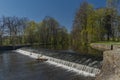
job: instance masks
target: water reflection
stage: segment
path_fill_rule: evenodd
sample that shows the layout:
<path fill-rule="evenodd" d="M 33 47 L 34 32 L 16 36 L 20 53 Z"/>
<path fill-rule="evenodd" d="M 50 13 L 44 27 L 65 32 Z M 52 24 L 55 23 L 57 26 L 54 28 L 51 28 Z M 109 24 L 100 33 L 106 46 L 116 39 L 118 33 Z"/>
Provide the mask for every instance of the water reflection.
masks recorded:
<path fill-rule="evenodd" d="M 94 80 L 94 78 L 88 77 L 84 77 L 72 72 L 66 70 L 59 67 L 54 66 L 46 63 L 44 62 L 45 63 L 41 62 L 43 63 L 39 62 L 41 63 L 36 62 L 34 59 L 29 58 L 26 56 L 21 55 L 16 53 L 10 52 L 5 52 L 2 54 L 0 54 L 0 80 Z"/>

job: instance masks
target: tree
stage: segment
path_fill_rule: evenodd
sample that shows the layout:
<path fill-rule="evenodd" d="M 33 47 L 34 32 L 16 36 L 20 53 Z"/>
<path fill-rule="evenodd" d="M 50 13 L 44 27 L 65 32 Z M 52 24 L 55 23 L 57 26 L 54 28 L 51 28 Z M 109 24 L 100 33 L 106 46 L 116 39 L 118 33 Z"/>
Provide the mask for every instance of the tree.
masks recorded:
<path fill-rule="evenodd" d="M 79 48 L 81 44 L 82 45 L 86 45 L 88 42 L 88 33 L 87 29 L 88 25 L 88 18 L 91 12 L 93 12 L 93 8 L 91 4 L 90 6 L 90 4 L 86 2 L 82 2 L 79 9 L 76 14 L 75 17 L 73 24 L 72 33 L 72 39 L 74 40 L 72 40 L 74 48 Z"/>
<path fill-rule="evenodd" d="M 68 36 L 67 31 L 65 27 L 61 27 L 59 23 L 53 18 L 48 16 L 44 18 L 43 21 L 38 24 L 37 30 L 37 34 L 39 38 L 38 39 L 39 44 L 41 45 L 42 44 L 46 47 L 47 46 L 51 46 L 51 48 L 58 49 L 58 48 L 61 49 L 68 44 Z"/>
<path fill-rule="evenodd" d="M 3 21 L 1 19 L 0 24 L 0 46 L 3 45 L 3 39 L 5 27 Z"/>
<path fill-rule="evenodd" d="M 41 39 L 44 39 L 42 40 L 43 44 L 50 44 L 55 46 L 57 43 L 57 32 L 59 27 L 59 23 L 54 19 L 55 18 L 49 17 L 48 16 L 44 18 L 42 22 L 41 26 L 40 30 L 41 29 L 40 33 L 41 35 Z"/>
<path fill-rule="evenodd" d="M 108 14 L 106 16 L 107 20 L 109 16 L 110 20 L 111 18 L 110 23 L 112 24 L 110 24 L 112 29 L 111 30 L 112 38 L 115 39 L 115 37 L 119 36 L 117 35 L 118 31 L 118 29 L 119 25 L 118 27 L 119 20 L 118 22 L 118 17 L 120 14 L 120 0 L 107 0 L 107 7 L 106 11 Z"/>
<path fill-rule="evenodd" d="M 9 44 L 15 45 L 15 44 L 21 44 L 18 42 L 20 40 L 18 39 L 20 37 L 20 35 L 24 35 L 22 33 L 24 28 L 25 27 L 26 19 L 25 18 L 19 18 L 14 16 L 14 17 L 6 17 L 4 16 L 2 17 L 2 21 L 5 27 L 6 36 L 9 38 Z M 19 36 L 18 36 L 19 35 Z"/>
<path fill-rule="evenodd" d="M 66 28 L 63 26 L 64 27 L 60 27 L 58 30 L 57 41 L 58 39 L 57 43 L 58 47 L 62 48 L 60 49 L 64 49 L 68 48 L 70 41 L 69 42 L 70 38 L 69 40 L 69 35 Z"/>
<path fill-rule="evenodd" d="M 95 22 L 94 26 L 96 26 L 97 30 L 94 31 L 96 31 L 96 35 L 98 39 L 95 41 L 103 41 L 104 40 L 104 36 L 106 33 L 106 29 L 104 27 L 104 18 L 105 12 L 105 8 L 101 8 L 96 10 L 95 11 L 95 16 L 94 14 L 95 18 Z"/>
<path fill-rule="evenodd" d="M 120 0 L 107 0 L 107 4 L 106 4 L 108 8 L 115 8 L 113 9 L 119 10 L 120 4 Z"/>
<path fill-rule="evenodd" d="M 25 30 L 26 43 L 30 43 L 32 46 L 34 42 L 35 44 L 36 40 L 36 36 L 37 38 L 36 33 L 37 29 L 36 31 L 37 27 L 37 24 L 33 21 L 29 21 L 31 22 L 28 22 L 27 27 Z"/>

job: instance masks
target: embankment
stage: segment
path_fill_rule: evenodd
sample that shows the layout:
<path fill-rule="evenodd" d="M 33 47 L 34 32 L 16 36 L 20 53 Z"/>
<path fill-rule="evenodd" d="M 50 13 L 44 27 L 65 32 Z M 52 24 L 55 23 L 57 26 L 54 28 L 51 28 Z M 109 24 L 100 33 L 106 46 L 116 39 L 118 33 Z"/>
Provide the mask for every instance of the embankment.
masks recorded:
<path fill-rule="evenodd" d="M 103 57 L 104 57 L 103 60 L 103 64 L 101 72 L 97 77 L 96 80 L 120 80 L 120 49 L 114 49 L 116 50 L 109 51 L 105 51 Z"/>
<path fill-rule="evenodd" d="M 90 45 L 92 46 L 91 47 L 96 49 L 104 51 L 103 56 L 103 62 L 102 69 L 100 73 L 100 74 L 97 75 L 96 80 L 120 80 L 120 45 L 118 44 L 105 44 L 101 43 L 103 44 L 100 44 L 96 43 L 98 44 L 94 43 Z"/>
<path fill-rule="evenodd" d="M 0 46 L 0 50 L 13 50 L 18 49 L 24 47 L 29 47 L 31 45 L 19 45 L 15 46 Z"/>

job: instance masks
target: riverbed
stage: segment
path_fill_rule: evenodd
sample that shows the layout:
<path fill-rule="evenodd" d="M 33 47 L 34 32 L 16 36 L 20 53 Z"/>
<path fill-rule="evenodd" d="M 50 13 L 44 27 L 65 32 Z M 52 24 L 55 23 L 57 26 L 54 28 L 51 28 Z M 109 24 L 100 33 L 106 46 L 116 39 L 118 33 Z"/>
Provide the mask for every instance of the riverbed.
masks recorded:
<path fill-rule="evenodd" d="M 3 51 L 5 52 L 0 52 L 0 80 L 94 80 L 94 78 L 92 77 L 87 77 L 81 76 L 81 75 L 71 71 L 69 71 L 60 67 L 55 66 L 47 63 L 45 62 L 39 62 L 34 59 L 28 57 L 14 52 L 12 51 Z"/>

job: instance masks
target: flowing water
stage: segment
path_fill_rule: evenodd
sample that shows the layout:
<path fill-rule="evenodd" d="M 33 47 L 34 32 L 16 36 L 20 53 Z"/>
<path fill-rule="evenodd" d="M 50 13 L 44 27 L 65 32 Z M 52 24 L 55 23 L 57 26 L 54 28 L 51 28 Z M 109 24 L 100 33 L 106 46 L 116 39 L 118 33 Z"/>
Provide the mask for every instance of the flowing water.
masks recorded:
<path fill-rule="evenodd" d="M 10 51 L 6 51 L 8 52 L 0 52 L 0 80 L 94 80 L 94 78 L 92 77 L 85 77 L 71 71 L 69 71 L 60 67 L 57 67 L 53 65 L 51 65 L 45 62 L 38 62 L 35 60 L 26 56 Z"/>
<path fill-rule="evenodd" d="M 88 55 L 84 55 L 76 54 L 75 52 L 61 51 L 53 51 L 41 49 L 26 48 L 23 48 L 23 50 L 28 50 L 26 51 L 34 52 L 40 54 L 41 54 L 55 58 L 60 59 L 71 62 L 84 65 L 91 67 L 98 68 L 100 69 L 102 65 L 102 59 L 97 57 L 93 56 L 92 57 Z"/>

